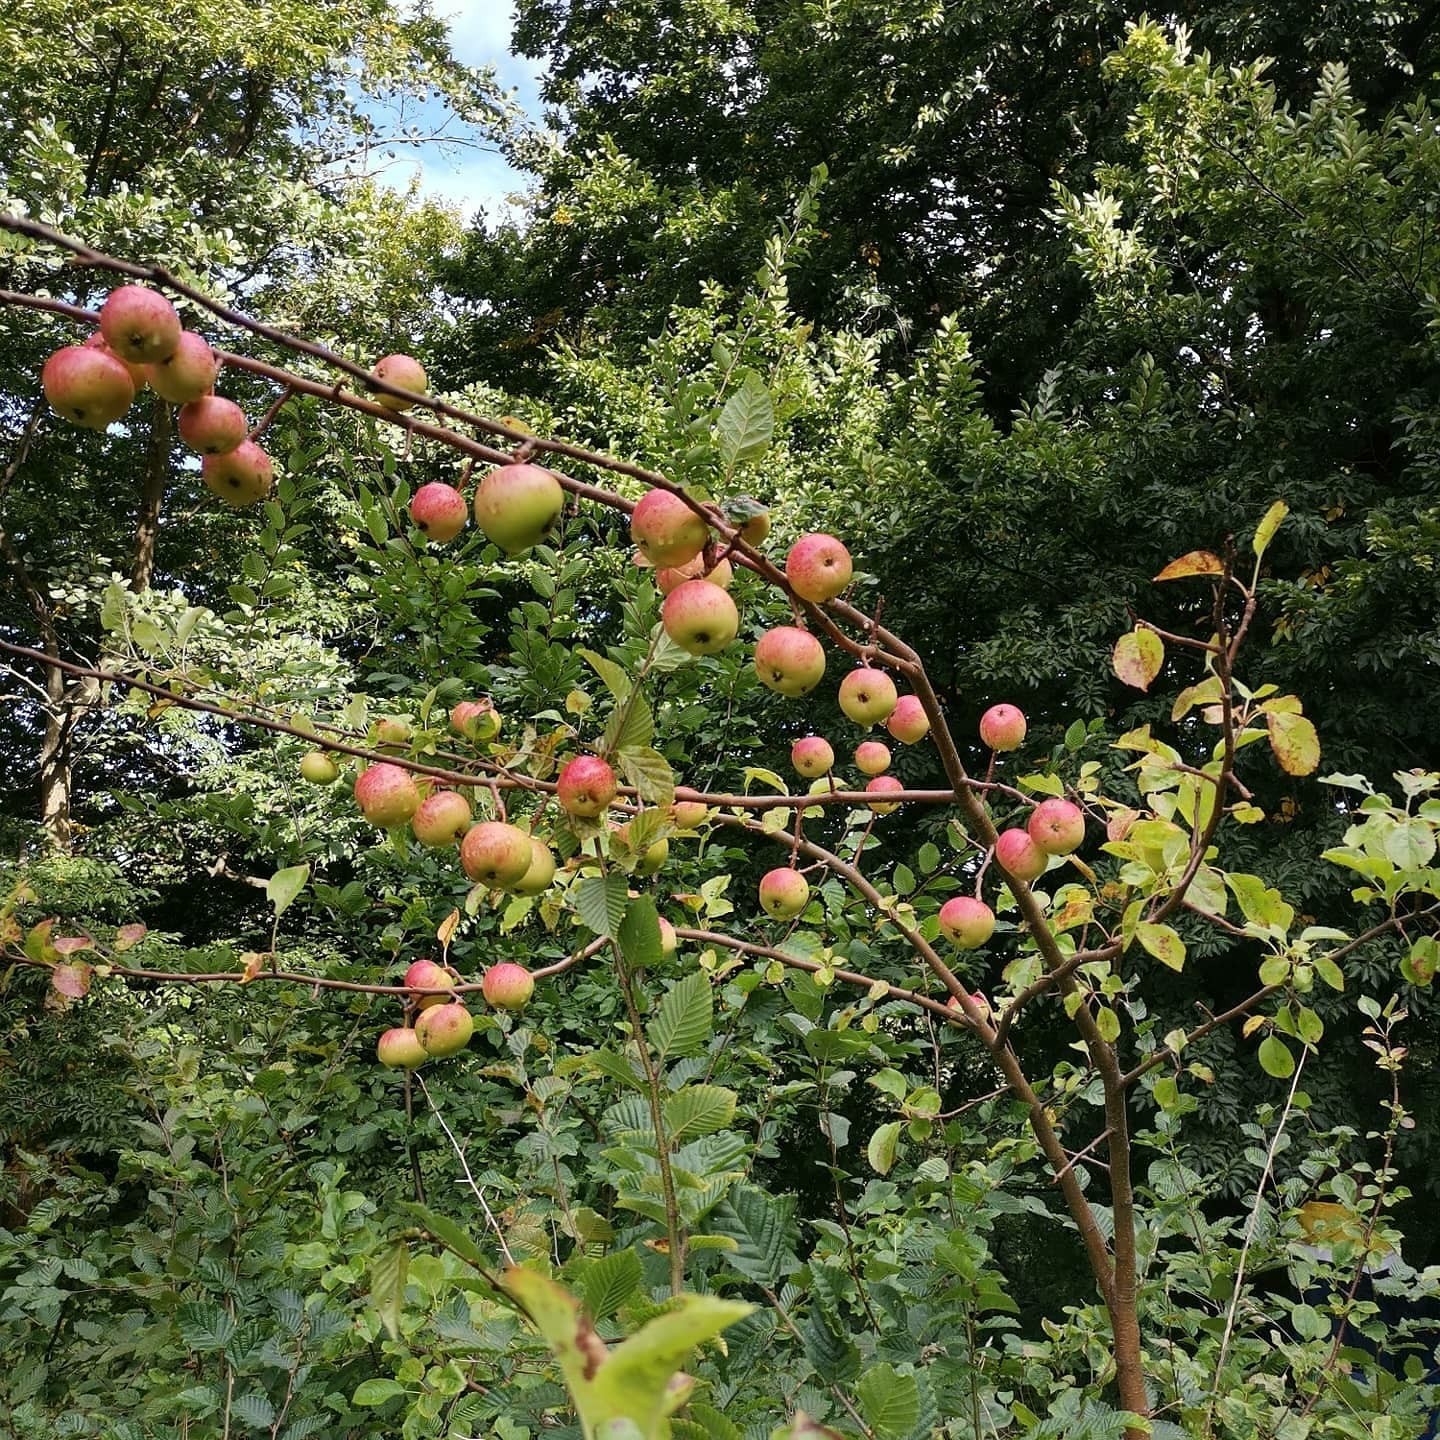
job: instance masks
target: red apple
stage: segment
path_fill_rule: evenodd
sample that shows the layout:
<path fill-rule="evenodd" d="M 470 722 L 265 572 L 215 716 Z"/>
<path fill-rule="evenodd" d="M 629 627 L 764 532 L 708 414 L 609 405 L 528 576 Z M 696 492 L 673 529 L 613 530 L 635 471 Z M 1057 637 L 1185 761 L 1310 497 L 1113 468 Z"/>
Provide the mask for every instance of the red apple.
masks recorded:
<path fill-rule="evenodd" d="M 464 737 L 473 741 L 482 742 L 492 740 L 499 734 L 502 727 L 502 717 L 488 698 L 458 702 L 451 710 L 449 717 L 451 728 Z"/>
<path fill-rule="evenodd" d="M 514 826 L 501 821 L 487 821 L 476 825 L 467 832 L 461 844 L 461 864 L 466 875 L 473 881 L 486 884 L 489 888 L 508 890 L 522 883 L 534 859 L 530 835 Z"/>
<path fill-rule="evenodd" d="M 857 746 L 854 753 L 854 760 L 858 769 L 867 776 L 876 776 L 882 774 L 889 769 L 891 762 L 891 752 L 887 746 L 877 741 L 864 741 Z"/>
<path fill-rule="evenodd" d="M 425 370 L 413 357 L 398 353 L 385 356 L 373 366 L 372 373 L 378 380 L 422 396 L 427 390 L 427 378 Z M 388 409 L 399 412 L 412 409 L 416 401 L 384 393 L 376 393 L 375 402 Z"/>
<path fill-rule="evenodd" d="M 557 785 L 559 802 L 564 810 L 572 816 L 591 819 L 598 817 L 607 809 L 616 796 L 618 787 L 613 768 L 599 756 L 583 755 L 570 760 L 560 772 Z"/>
<path fill-rule="evenodd" d="M 704 822 L 709 812 L 707 807 L 703 802 L 693 801 L 676 801 L 670 808 L 671 822 L 678 831 L 694 831 Z"/>
<path fill-rule="evenodd" d="M 658 918 L 661 940 L 661 954 L 667 957 L 674 955 L 678 947 L 678 936 L 673 925 L 663 916 Z"/>
<path fill-rule="evenodd" d="M 443 967 L 428 959 L 415 960 L 408 968 L 403 979 L 404 986 L 413 992 L 450 991 L 454 983 L 452 976 Z M 444 1003 L 451 997 L 444 994 L 432 994 L 416 993 L 415 1000 L 418 1008 L 422 1010 Z"/>
<path fill-rule="evenodd" d="M 802 536 L 791 548 L 786 561 L 786 575 L 794 592 L 803 599 L 820 603 L 839 595 L 850 583 L 852 576 L 852 561 L 847 549 L 834 537 L 827 534 L 812 533 Z"/>
<path fill-rule="evenodd" d="M 381 1064 L 390 1068 L 412 1069 L 417 1068 L 429 1058 L 414 1029 L 407 1027 L 393 1027 L 382 1034 L 377 1044 L 377 1058 Z"/>
<path fill-rule="evenodd" d="M 134 364 L 148 364 L 163 360 L 173 353 L 180 342 L 182 326 L 174 306 L 163 295 L 140 285 L 127 285 L 111 291 L 100 310 L 99 323 L 106 342 L 120 359 Z"/>
<path fill-rule="evenodd" d="M 895 684 L 886 672 L 872 667 L 862 666 L 853 670 L 844 677 L 839 688 L 839 703 L 843 712 L 856 723 L 867 727 L 886 719 L 894 709 L 898 699 Z"/>
<path fill-rule="evenodd" d="M 667 596 L 662 607 L 662 623 L 668 637 L 689 654 L 700 656 L 713 655 L 727 647 L 735 638 L 739 625 L 739 615 L 734 602 L 725 590 L 702 579 L 685 581 Z"/>
<path fill-rule="evenodd" d="M 812 779 L 826 774 L 834 767 L 834 749 L 823 737 L 812 735 L 796 740 L 791 747 L 791 760 L 793 768 L 803 777 Z"/>
<path fill-rule="evenodd" d="M 178 428 L 182 441 L 193 450 L 203 455 L 222 455 L 233 451 L 245 441 L 248 433 L 248 423 L 242 409 L 232 400 L 207 394 L 182 406 L 178 414 Z"/>
<path fill-rule="evenodd" d="M 869 781 L 865 787 L 866 793 L 873 795 L 887 794 L 901 791 L 905 788 L 898 779 L 889 775 L 879 775 Z M 877 815 L 889 814 L 898 808 L 899 802 L 883 803 L 877 800 L 871 800 L 870 805 Z"/>
<path fill-rule="evenodd" d="M 987 943 L 995 929 L 995 916 L 990 907 L 979 899 L 963 896 L 956 896 L 946 902 L 941 908 L 938 919 L 941 932 L 949 942 L 964 950 L 977 949 Z"/>
<path fill-rule="evenodd" d="M 148 385 L 147 366 L 140 364 L 133 364 L 116 355 L 106 341 L 102 332 L 97 330 L 87 337 L 83 343 L 84 348 L 98 348 L 120 360 L 130 375 L 137 395 Z"/>
<path fill-rule="evenodd" d="M 440 790 L 433 793 L 421 803 L 411 820 L 412 830 L 417 840 L 428 848 L 442 848 L 455 844 L 468 830 L 472 821 L 471 807 L 463 795 L 453 790 Z"/>
<path fill-rule="evenodd" d="M 371 823 L 384 828 L 395 828 L 409 821 L 420 805 L 420 797 L 411 774 L 401 767 L 382 762 L 365 768 L 355 780 L 354 796 L 365 818 Z"/>
<path fill-rule="evenodd" d="M 703 556 L 697 556 L 684 565 L 659 569 L 656 574 L 656 583 L 662 594 L 666 595 L 688 580 L 702 579 L 727 591 L 733 582 L 733 568 L 728 560 L 722 559 L 710 570 L 705 571 Z"/>
<path fill-rule="evenodd" d="M 47 401 L 56 413 L 76 425 L 103 430 L 126 413 L 134 399 L 135 388 L 129 371 L 119 358 L 108 350 L 89 346 L 68 346 L 54 352 L 47 360 L 42 370 L 42 385 Z"/>
<path fill-rule="evenodd" d="M 1037 805 L 1026 824 L 1027 833 L 1038 848 L 1048 855 L 1069 855 L 1084 841 L 1085 821 L 1083 810 L 1064 798 L 1049 798 Z"/>
<path fill-rule="evenodd" d="M 273 466 L 269 456 L 254 442 L 246 440 L 227 453 L 207 455 L 202 461 L 202 481 L 231 508 L 238 508 L 257 503 L 269 494 L 273 480 Z"/>
<path fill-rule="evenodd" d="M 787 867 L 779 867 L 769 871 L 760 881 L 758 893 L 762 908 L 774 919 L 789 919 L 799 914 L 808 902 L 810 888 L 808 882 L 797 870 Z"/>
<path fill-rule="evenodd" d="M 439 1058 L 451 1055 L 465 1048 L 474 1030 L 473 1018 L 463 1004 L 457 1001 L 452 1001 L 424 1010 L 418 1017 L 415 1024 L 415 1033 L 428 1056 Z"/>
<path fill-rule="evenodd" d="M 814 688 L 824 674 L 825 656 L 819 641 L 807 631 L 794 626 L 780 626 L 766 632 L 757 642 L 754 654 L 754 667 L 760 679 L 768 688 L 791 698 L 801 697 Z"/>
<path fill-rule="evenodd" d="M 197 400 L 212 392 L 220 367 L 219 358 L 203 337 L 194 332 L 186 330 L 181 333 L 177 346 L 170 355 L 147 366 L 147 381 L 153 391 L 171 404 L 183 405 Z"/>
<path fill-rule="evenodd" d="M 648 491 L 637 504 L 630 520 L 632 540 L 657 569 L 684 565 L 701 553 L 709 536 L 708 524 L 676 494 L 659 488 Z"/>
<path fill-rule="evenodd" d="M 496 1009 L 519 1010 L 529 1001 L 534 989 L 534 981 L 529 971 L 522 966 L 512 962 L 501 962 L 489 968 L 482 978 L 482 993 L 486 1002 Z"/>
<path fill-rule="evenodd" d="M 929 733 L 930 721 L 919 698 L 913 694 L 898 697 L 895 708 L 886 721 L 886 728 L 894 739 L 906 744 L 915 744 Z"/>
<path fill-rule="evenodd" d="M 469 512 L 466 500 L 459 490 L 443 482 L 430 482 L 420 487 L 412 498 L 409 507 L 410 518 L 432 544 L 445 544 L 454 539 L 465 527 Z"/>
<path fill-rule="evenodd" d="M 1007 829 L 998 836 L 995 848 L 995 859 L 1010 876 L 1027 882 L 1038 878 L 1047 869 L 1048 857 L 1033 841 L 1025 830 Z"/>
<path fill-rule="evenodd" d="M 1001 752 L 1013 751 L 1021 745 L 1025 737 L 1027 728 L 1025 716 L 1016 706 L 1001 703 L 991 707 L 982 716 L 979 728 L 982 741 L 992 749 Z"/>

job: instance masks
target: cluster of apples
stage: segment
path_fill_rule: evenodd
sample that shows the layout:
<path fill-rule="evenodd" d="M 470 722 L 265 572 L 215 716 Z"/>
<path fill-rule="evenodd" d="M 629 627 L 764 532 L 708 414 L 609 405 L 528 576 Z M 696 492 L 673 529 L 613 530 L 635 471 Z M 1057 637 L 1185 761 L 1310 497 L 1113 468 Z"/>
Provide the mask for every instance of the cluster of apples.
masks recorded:
<path fill-rule="evenodd" d="M 444 1058 L 464 1050 L 474 1032 L 474 1019 L 464 1002 L 454 994 L 455 973 L 426 958 L 410 964 L 403 982 L 409 993 L 407 1010 L 413 1017 L 413 1023 L 386 1029 L 377 1042 L 377 1059 L 389 1068 L 414 1069 L 433 1058 Z M 520 1010 L 529 1000 L 534 988 L 533 978 L 523 966 L 512 962 L 503 962 L 490 967 L 482 977 L 481 992 L 486 1003 L 495 1009 Z"/>

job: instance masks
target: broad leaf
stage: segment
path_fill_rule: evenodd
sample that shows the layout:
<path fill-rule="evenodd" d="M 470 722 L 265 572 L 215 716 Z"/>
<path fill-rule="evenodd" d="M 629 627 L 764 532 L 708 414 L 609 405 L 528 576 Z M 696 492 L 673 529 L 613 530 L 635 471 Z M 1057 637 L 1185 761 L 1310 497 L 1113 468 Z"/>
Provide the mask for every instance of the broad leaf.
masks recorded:
<path fill-rule="evenodd" d="M 793 1253 L 795 1196 L 773 1196 L 756 1186 L 740 1185 L 731 1190 L 715 1211 L 709 1223 L 711 1229 L 734 1240 L 738 1248 L 724 1253 L 725 1261 L 747 1278 L 771 1289 L 786 1275 L 798 1268 L 800 1264 Z"/>
<path fill-rule="evenodd" d="M 1224 572 L 1224 562 L 1210 551 L 1199 550 L 1189 552 L 1166 565 L 1154 578 L 1155 583 L 1199 576 L 1221 576 Z"/>
<path fill-rule="evenodd" d="M 639 1256 L 632 1250 L 626 1249 L 615 1252 L 597 1261 L 583 1272 L 580 1282 L 581 1292 L 585 1307 L 591 1318 L 598 1321 L 606 1318 L 615 1313 L 639 1289 L 643 1279 L 643 1269 Z"/>
<path fill-rule="evenodd" d="M 1290 511 L 1287 503 L 1282 500 L 1277 500 L 1270 507 L 1257 527 L 1252 545 L 1253 551 L 1257 559 L 1263 555 L 1281 524 Z"/>
<path fill-rule="evenodd" d="M 640 968 L 654 968 L 663 961 L 662 941 L 657 912 L 653 899 L 646 894 L 628 901 L 617 935 L 621 951 L 628 965 Z"/>
<path fill-rule="evenodd" d="M 1288 775 L 1301 776 L 1312 774 L 1318 766 L 1321 754 L 1318 735 L 1312 721 L 1300 714 L 1270 712 L 1266 717 L 1271 745 L 1280 766 Z"/>
<path fill-rule="evenodd" d="M 1281 1079 L 1289 1078 L 1295 1071 L 1294 1057 L 1286 1045 L 1274 1035 L 1269 1035 L 1261 1043 L 1258 1050 L 1258 1059 L 1263 1069 L 1273 1077 Z"/>
<path fill-rule="evenodd" d="M 628 884 L 624 875 L 612 873 L 604 876 L 592 875 L 579 882 L 573 893 L 576 913 L 585 925 L 598 936 L 617 939 L 619 929 L 626 912 L 628 900 Z"/>
<path fill-rule="evenodd" d="M 1142 922 L 1136 926 L 1136 936 L 1146 951 L 1171 969 L 1180 972 L 1183 968 L 1186 956 L 1186 947 L 1179 934 L 1167 925 Z"/>
<path fill-rule="evenodd" d="M 659 807 L 667 807 L 673 803 L 675 791 L 675 778 L 669 763 L 662 754 L 647 745 L 623 750 L 617 753 L 616 758 L 628 782 L 646 803 Z"/>
<path fill-rule="evenodd" d="M 763 380 L 754 371 L 745 371 L 738 387 L 724 404 L 716 423 L 716 439 L 723 468 L 728 475 L 737 465 L 758 459 L 768 448 L 773 437 L 775 420 L 774 402 Z"/>
<path fill-rule="evenodd" d="M 400 1316 L 403 1309 L 405 1289 L 409 1263 L 408 1248 L 403 1241 L 398 1241 L 378 1257 L 370 1266 L 370 1305 L 376 1311 L 392 1340 L 398 1339 Z"/>
<path fill-rule="evenodd" d="M 709 974 L 703 971 L 694 971 L 670 987 L 661 1001 L 657 1012 L 647 1028 L 648 1040 L 659 1062 L 696 1053 L 706 1044 L 713 1026 L 713 998 Z"/>
<path fill-rule="evenodd" d="M 274 909 L 277 918 L 282 915 L 303 889 L 309 877 L 310 869 L 308 863 L 281 869 L 273 874 L 266 885 L 267 897 Z"/>
<path fill-rule="evenodd" d="M 920 1398 L 916 1378 L 912 1375 L 901 1375 L 891 1364 L 882 1364 L 867 1371 L 856 1384 L 856 1395 L 862 1412 L 870 1427 L 880 1436 L 904 1437 L 915 1427 L 920 1415 Z"/>
<path fill-rule="evenodd" d="M 895 1162 L 899 1136 L 904 1124 L 900 1120 L 881 1124 L 873 1133 L 867 1146 L 866 1154 L 871 1167 L 883 1176 L 887 1175 Z"/>
<path fill-rule="evenodd" d="M 1114 672 L 1121 681 L 1145 692 L 1159 673 L 1164 661 L 1164 647 L 1159 637 L 1151 630 L 1139 627 L 1119 637 L 1115 645 L 1112 660 Z"/>
<path fill-rule="evenodd" d="M 713 1084 L 687 1085 L 666 1101 L 664 1113 L 667 1131 L 672 1144 L 718 1131 L 729 1125 L 735 1114 L 737 1097 L 734 1091 Z"/>

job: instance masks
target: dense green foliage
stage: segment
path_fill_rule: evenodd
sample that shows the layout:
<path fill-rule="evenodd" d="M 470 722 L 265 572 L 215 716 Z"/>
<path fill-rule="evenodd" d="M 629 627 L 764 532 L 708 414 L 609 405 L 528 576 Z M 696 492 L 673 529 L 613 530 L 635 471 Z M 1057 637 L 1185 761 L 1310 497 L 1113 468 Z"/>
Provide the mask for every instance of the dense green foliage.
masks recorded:
<path fill-rule="evenodd" d="M 657 467 L 700 492 L 762 495 L 782 547 L 806 529 L 842 535 L 862 570 L 854 600 L 917 647 L 976 773 L 990 760 L 974 727 L 993 700 L 1021 703 L 1032 727 L 1017 775 L 1166 812 L 1171 790 L 1114 741 L 1147 723 L 1199 766 L 1209 737 L 1170 703 L 1202 670 L 1174 646 L 1151 695 L 1115 680 L 1110 649 L 1136 613 L 1173 632 L 1208 634 L 1208 588 L 1149 582 L 1178 553 L 1249 540 L 1277 496 L 1292 510 L 1265 555 L 1244 679 L 1298 695 L 1325 749 L 1318 774 L 1366 774 L 1383 799 L 1282 771 L 1262 744 L 1236 762 L 1261 814 L 1221 832 L 1215 865 L 1240 876 L 1225 928 L 1178 912 L 1179 974 L 1153 935 L 1086 993 L 1125 1066 L 1267 983 L 1292 1007 L 1257 1036 L 1225 1025 L 1133 1093 L 1144 1354 L 1156 1435 L 1419 1437 L 1434 1406 L 1435 1331 L 1392 1307 L 1435 1290 L 1439 1061 L 1424 923 L 1344 955 L 1341 986 L 1313 963 L 1325 944 L 1440 896 L 1434 844 L 1440 528 L 1435 203 L 1440 161 L 1429 6 L 1182 6 L 1193 41 L 1104 5 L 521 2 L 516 48 L 547 57 L 557 145 L 508 112 L 491 78 L 455 65 L 441 23 L 372 1 L 94 11 L 21 2 L 0 34 L 0 208 L 45 218 L 97 248 L 157 263 L 249 312 L 361 360 L 405 348 L 456 403 Z M 878 908 L 830 877 L 793 933 L 760 917 L 751 898 L 774 846 L 753 831 L 675 837 L 659 878 L 631 883 L 677 923 L 787 948 L 822 976 L 693 941 L 666 959 L 635 931 L 609 956 L 544 981 L 523 1016 L 480 1010 L 470 1051 L 409 1081 L 374 1065 L 375 1035 L 399 1015 L 391 998 L 272 982 L 211 987 L 105 982 L 67 1004 L 39 966 L 16 964 L 0 996 L 0 1429 L 31 1437 L 579 1435 L 560 1371 L 491 1281 L 499 1250 L 558 1275 L 612 1344 L 667 1313 L 671 1271 L 660 1150 L 679 1172 L 687 1289 L 756 1307 L 684 1365 L 700 1385 L 670 1423 L 677 1440 L 759 1440 L 800 1412 L 864 1440 L 1121 1434 L 1110 1319 L 1039 1141 L 972 1033 L 824 974 L 837 964 L 908 987 L 924 978 L 895 921 L 934 939 L 940 902 L 972 884 L 980 854 L 950 812 L 913 806 L 885 819 L 838 807 L 806 828 L 884 887 Z M 444 712 L 466 695 L 493 695 L 519 760 L 546 779 L 572 731 L 596 745 L 617 697 L 588 650 L 642 676 L 657 749 L 681 782 L 712 791 L 781 789 L 792 738 L 850 734 L 829 682 L 798 704 L 760 686 L 748 643 L 789 608 L 750 574 L 737 581 L 746 642 L 698 665 L 652 640 L 660 600 L 614 512 L 582 506 L 557 543 L 508 559 L 477 534 L 428 550 L 403 511 L 418 485 L 462 473 L 451 450 L 304 397 L 286 402 L 266 440 L 281 469 L 272 502 L 239 515 L 215 507 L 156 400 L 107 436 L 52 424 L 34 377 L 73 327 L 56 316 L 0 306 L 0 638 L 194 689 L 286 723 L 336 722 L 369 744 L 383 715 L 409 719 L 419 761 L 451 750 Z M 45 919 L 107 947 L 134 920 L 149 932 L 114 959 L 150 971 L 286 970 L 331 981 L 391 984 L 441 940 L 465 977 L 504 957 L 550 966 L 588 937 L 577 885 L 534 901 L 475 892 L 449 854 L 375 836 L 348 795 L 294 779 L 307 743 L 19 662 L 0 682 L 0 945 L 15 947 Z M 533 172 L 524 223 L 474 228 L 365 177 L 379 103 L 432 91 Z M 1054 997 L 1027 1008 L 1019 1036 L 1046 1111 L 1072 1153 L 1106 1130 L 1101 1084 Z M 5 235 L 0 286 L 93 304 L 110 281 Z M 998 1005 L 1040 972 L 1019 914 L 961 973 Z M 1164 887 L 1121 848 L 1088 847 L 1102 925 L 1120 927 L 1117 887 Z M 716 418 L 747 383 L 773 406 L 773 434 L 737 462 Z M 1297 1209 L 1320 1198 L 1370 1221 L 1327 1252 L 1306 1246 Z M 895 774 L 915 789 L 948 783 L 933 747 L 897 748 Z M 275 389 L 228 369 L 220 386 L 258 417 Z M 648 1109 L 643 1054 L 659 1055 L 664 1142 Z M 1089 1204 L 1109 1225 L 1110 1179 L 1080 1163 Z M 1356 1277 L 1394 1246 L 1394 1270 L 1372 1299 Z M 281 904 L 266 879 L 299 865 L 307 883 Z M 222 342 L 284 364 L 282 352 L 234 332 Z"/>

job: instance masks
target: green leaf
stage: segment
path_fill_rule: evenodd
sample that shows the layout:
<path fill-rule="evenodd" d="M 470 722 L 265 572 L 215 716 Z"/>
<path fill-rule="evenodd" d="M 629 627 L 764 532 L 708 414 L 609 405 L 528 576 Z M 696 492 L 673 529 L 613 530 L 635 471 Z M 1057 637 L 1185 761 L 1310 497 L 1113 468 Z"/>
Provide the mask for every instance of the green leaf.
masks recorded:
<path fill-rule="evenodd" d="M 367 1408 L 380 1406 L 395 1397 L 407 1393 L 405 1387 L 392 1379 L 373 1378 L 363 1381 L 356 1389 L 350 1402 L 358 1407 Z"/>
<path fill-rule="evenodd" d="M 737 1100 L 735 1092 L 726 1088 L 705 1084 L 685 1086 L 666 1102 L 664 1111 L 667 1131 L 672 1144 L 679 1144 L 684 1140 L 716 1132 L 729 1125 L 734 1116 Z"/>
<path fill-rule="evenodd" d="M 912 1375 L 901 1375 L 891 1364 L 882 1364 L 867 1371 L 856 1384 L 855 1394 L 866 1421 L 878 1435 L 900 1437 L 908 1435 L 920 1418 L 920 1398 L 916 1378 Z"/>
<path fill-rule="evenodd" d="M 722 408 L 716 423 L 716 439 L 722 465 L 728 476 L 737 465 L 758 459 L 768 448 L 773 437 L 775 421 L 774 402 L 763 380 L 753 371 L 746 370 L 736 389 Z"/>
<path fill-rule="evenodd" d="M 573 892 L 575 910 L 582 922 L 596 935 L 618 939 L 619 928 L 628 909 L 628 882 L 623 874 L 613 873 L 605 876 L 588 876 L 576 885 Z"/>
<path fill-rule="evenodd" d="M 867 1145 L 867 1159 L 873 1169 L 882 1176 L 887 1175 L 895 1162 L 899 1136 L 905 1122 L 892 1121 L 879 1126 L 873 1133 Z"/>
<path fill-rule="evenodd" d="M 742 1275 L 758 1284 L 772 1288 L 785 1276 L 800 1267 L 793 1253 L 795 1195 L 773 1196 L 756 1186 L 742 1184 L 731 1189 L 710 1217 L 709 1228 L 737 1242 L 737 1249 L 723 1253 L 725 1261 Z"/>
<path fill-rule="evenodd" d="M 593 1320 L 602 1320 L 615 1313 L 640 1287 L 643 1277 L 643 1269 L 639 1256 L 631 1249 L 617 1251 L 599 1260 L 586 1269 L 580 1281 L 581 1292 L 587 1312 Z"/>
<path fill-rule="evenodd" d="M 392 1340 L 399 1338 L 399 1325 L 404 1303 L 405 1289 L 409 1263 L 408 1248 L 403 1240 L 398 1241 L 376 1259 L 370 1267 L 370 1305 L 378 1314 Z"/>
<path fill-rule="evenodd" d="M 1118 1039 L 1121 1032 L 1121 1023 L 1118 1015 L 1111 1007 L 1101 1007 L 1096 1014 L 1096 1027 L 1102 1039 L 1112 1044 Z"/>
<path fill-rule="evenodd" d="M 267 1396 L 259 1392 L 249 1392 L 236 1398 L 231 1407 L 232 1416 L 252 1429 L 267 1429 L 273 1425 L 276 1413 L 273 1403 Z"/>
<path fill-rule="evenodd" d="M 1269 1035 L 1261 1043 L 1258 1050 L 1258 1059 L 1263 1069 L 1271 1076 L 1280 1079 L 1289 1078 L 1295 1071 L 1295 1062 L 1292 1054 L 1286 1045 L 1274 1035 Z"/>
<path fill-rule="evenodd" d="M 713 998 L 709 976 L 705 971 L 694 971 L 671 986 L 661 1001 L 656 1014 L 647 1029 L 647 1036 L 658 1061 L 694 1054 L 703 1047 L 710 1036 L 713 1024 Z"/>
<path fill-rule="evenodd" d="M 198 1352 L 222 1350 L 236 1332 L 236 1319 L 218 1305 L 210 1302 L 195 1302 L 182 1305 L 177 1313 L 177 1320 L 182 1340 L 187 1348 Z"/>
<path fill-rule="evenodd" d="M 1164 647 L 1160 637 L 1151 630 L 1136 626 L 1134 630 L 1120 637 L 1115 644 L 1112 660 L 1113 671 L 1122 682 L 1145 692 L 1159 673 L 1164 661 Z"/>
<path fill-rule="evenodd" d="M 620 750 L 616 758 L 629 784 L 634 787 L 646 804 L 667 808 L 674 801 L 675 779 L 669 763 L 661 753 L 647 745 L 635 748 Z"/>
<path fill-rule="evenodd" d="M 1337 992 L 1343 991 L 1345 987 L 1344 975 L 1337 963 L 1328 956 L 1315 957 L 1312 963 L 1316 972 L 1324 983 Z"/>
<path fill-rule="evenodd" d="M 660 965 L 663 959 L 661 932 L 655 903 L 649 895 L 643 895 L 628 901 L 617 935 L 619 945 L 627 964 L 639 968 L 654 968 Z"/>
<path fill-rule="evenodd" d="M 1257 527 L 1252 544 L 1254 554 L 1259 559 L 1268 547 L 1281 524 L 1289 512 L 1288 504 L 1282 500 L 1277 500 L 1269 508 Z"/>
<path fill-rule="evenodd" d="M 600 749 L 606 753 L 642 750 L 650 746 L 654 733 L 654 720 L 650 707 L 638 691 L 625 700 L 616 704 L 601 738 Z"/>
<path fill-rule="evenodd" d="M 617 700 L 623 703 L 629 696 L 633 688 L 633 683 L 629 674 L 622 666 L 590 649 L 581 648 L 577 652 L 594 670 Z"/>
<path fill-rule="evenodd" d="M 485 1257 L 468 1233 L 448 1217 L 415 1202 L 405 1201 L 401 1203 L 401 1209 L 458 1257 L 473 1266 L 484 1267 Z"/>
<path fill-rule="evenodd" d="M 308 863 L 281 869 L 272 875 L 266 885 L 266 893 L 278 919 L 302 891 L 309 877 L 310 869 Z"/>
<path fill-rule="evenodd" d="M 1136 936 L 1146 951 L 1176 972 L 1183 970 L 1186 954 L 1185 944 L 1177 932 L 1167 925 L 1142 922 L 1136 926 Z"/>
<path fill-rule="evenodd" d="M 1318 735 L 1312 721 L 1300 714 L 1271 711 L 1266 716 L 1270 742 L 1278 763 L 1286 773 L 1295 776 L 1305 776 L 1313 773 L 1319 765 L 1321 754 Z"/>
<path fill-rule="evenodd" d="M 1294 908 L 1284 901 L 1279 891 L 1266 886 L 1261 878 L 1248 874 L 1231 872 L 1226 874 L 1225 879 L 1247 921 L 1264 929 L 1283 935 L 1287 933 L 1294 918 Z"/>
<path fill-rule="evenodd" d="M 1427 867 L 1435 857 L 1437 847 L 1434 833 L 1429 825 L 1417 818 L 1400 821 L 1383 836 L 1384 854 L 1400 869 L 1417 870 Z"/>

